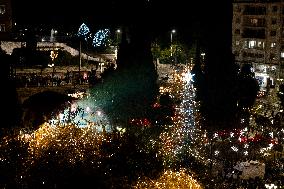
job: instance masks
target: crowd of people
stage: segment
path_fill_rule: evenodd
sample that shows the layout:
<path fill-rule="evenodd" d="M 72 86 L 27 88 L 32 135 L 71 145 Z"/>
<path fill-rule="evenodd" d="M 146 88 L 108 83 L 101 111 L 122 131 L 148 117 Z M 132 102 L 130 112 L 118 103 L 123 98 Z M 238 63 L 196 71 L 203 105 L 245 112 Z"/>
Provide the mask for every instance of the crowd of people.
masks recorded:
<path fill-rule="evenodd" d="M 68 71 L 64 73 L 60 72 L 43 74 L 34 72 L 35 73 L 30 73 L 18 74 L 13 78 L 16 84 L 16 87 L 20 88 L 25 87 L 38 87 L 57 86 L 67 85 L 88 84 L 94 84 L 99 81 L 100 77 L 97 75 L 95 70 L 92 70 L 87 72 L 83 71 L 79 73 L 78 71 L 76 72 L 66 70 Z"/>

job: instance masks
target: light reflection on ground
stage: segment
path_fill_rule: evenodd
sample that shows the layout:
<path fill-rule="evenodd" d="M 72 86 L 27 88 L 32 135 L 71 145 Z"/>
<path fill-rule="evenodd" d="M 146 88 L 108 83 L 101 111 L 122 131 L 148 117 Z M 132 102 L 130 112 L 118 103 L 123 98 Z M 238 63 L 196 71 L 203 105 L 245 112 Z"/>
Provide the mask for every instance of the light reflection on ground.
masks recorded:
<path fill-rule="evenodd" d="M 113 131 L 112 130 L 112 126 L 111 126 L 107 116 L 102 109 L 95 104 L 95 102 L 88 98 L 81 98 L 83 99 L 79 99 L 75 102 L 74 102 L 62 112 L 57 115 L 57 116 L 50 120 L 49 119 L 49 124 L 54 126 L 57 125 L 64 125 L 73 124 L 80 128 L 88 127 L 93 126 L 100 132 L 104 131 L 109 132 Z"/>

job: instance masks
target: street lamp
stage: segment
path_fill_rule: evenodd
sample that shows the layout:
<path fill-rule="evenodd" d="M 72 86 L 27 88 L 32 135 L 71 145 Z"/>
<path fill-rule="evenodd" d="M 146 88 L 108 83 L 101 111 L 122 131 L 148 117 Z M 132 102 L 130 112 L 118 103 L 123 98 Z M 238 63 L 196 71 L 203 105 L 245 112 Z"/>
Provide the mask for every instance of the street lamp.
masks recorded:
<path fill-rule="evenodd" d="M 171 40 L 171 58 L 173 54 L 173 49 L 172 45 L 173 35 L 176 31 L 174 28 L 171 32 L 170 38 Z"/>
<path fill-rule="evenodd" d="M 116 31 L 117 37 L 116 35 L 117 46 L 119 43 L 119 38 L 120 40 L 119 34 L 120 36 L 121 31 L 122 30 L 118 29 Z"/>
<path fill-rule="evenodd" d="M 203 63 L 205 59 L 205 53 L 201 53 L 202 59 Z"/>
<path fill-rule="evenodd" d="M 116 60 L 117 58 L 117 54 L 118 48 L 120 41 L 120 35 L 121 31 L 122 30 L 118 29 L 116 31 L 116 43 L 115 56 Z"/>

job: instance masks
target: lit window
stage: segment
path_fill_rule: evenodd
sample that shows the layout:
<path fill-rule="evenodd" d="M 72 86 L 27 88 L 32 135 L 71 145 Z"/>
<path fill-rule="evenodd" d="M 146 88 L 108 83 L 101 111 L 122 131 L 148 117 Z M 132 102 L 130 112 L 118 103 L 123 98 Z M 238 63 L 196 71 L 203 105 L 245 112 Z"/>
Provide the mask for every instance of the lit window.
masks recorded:
<path fill-rule="evenodd" d="M 236 42 L 236 46 L 240 45 L 240 41 L 237 40 Z"/>
<path fill-rule="evenodd" d="M 0 32 L 5 32 L 5 24 L 0 24 Z"/>
<path fill-rule="evenodd" d="M 248 41 L 244 41 L 244 48 L 248 48 Z"/>
<path fill-rule="evenodd" d="M 0 5 L 0 13 L 1 15 L 5 14 L 6 10 L 6 9 L 5 5 Z"/>
<path fill-rule="evenodd" d="M 251 18 L 251 22 L 253 25 L 257 25 L 258 21 L 258 19 L 254 18 L 252 20 Z"/>
<path fill-rule="evenodd" d="M 260 41 L 258 41 L 257 47 L 260 48 L 264 48 L 264 42 Z"/>
<path fill-rule="evenodd" d="M 272 48 L 276 47 L 276 43 L 274 42 L 272 42 L 271 45 Z"/>
<path fill-rule="evenodd" d="M 284 58 L 284 52 L 281 52 L 281 58 Z"/>
<path fill-rule="evenodd" d="M 256 45 L 256 41 L 255 40 L 251 40 L 250 42 L 249 40 L 249 48 L 254 48 Z"/>

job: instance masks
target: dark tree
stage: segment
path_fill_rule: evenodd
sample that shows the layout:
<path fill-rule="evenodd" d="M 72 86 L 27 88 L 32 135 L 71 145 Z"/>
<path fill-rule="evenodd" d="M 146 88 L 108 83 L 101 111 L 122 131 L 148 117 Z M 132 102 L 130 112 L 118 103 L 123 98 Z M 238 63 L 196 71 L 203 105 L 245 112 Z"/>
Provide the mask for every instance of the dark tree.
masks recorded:
<path fill-rule="evenodd" d="M 201 105 L 200 109 L 206 123 L 203 125 L 209 129 L 222 129 L 235 126 L 237 109 L 237 99 L 236 95 L 237 89 L 236 85 L 237 83 L 237 67 L 234 61 L 233 57 L 230 52 L 231 57 L 226 56 L 219 54 L 220 57 L 219 62 L 214 62 L 214 59 L 207 60 L 205 67 L 204 81 L 200 89 L 197 93 L 199 93 Z"/>
<path fill-rule="evenodd" d="M 0 51 L 0 59 L 1 65 L 0 76 L 0 80 L 2 83 L 3 88 L 4 86 L 1 96 L 3 101 L 2 105 L 1 120 L 1 128 L 12 128 L 17 126 L 20 122 L 22 110 L 21 111 L 21 106 L 16 89 L 16 87 L 15 83 L 11 77 L 10 78 L 11 68 L 12 63 L 13 65 L 13 60 L 10 55 L 7 55 L 1 48 Z"/>
<path fill-rule="evenodd" d="M 124 29 L 127 33 L 123 34 L 122 41 L 118 49 L 117 66 L 116 70 L 112 70 L 110 74 L 103 74 L 103 84 L 94 87 L 94 92 L 93 94 L 94 98 L 100 99 L 100 107 L 102 107 L 113 120 L 119 120 L 125 123 L 129 120 L 135 118 L 144 118 L 148 116 L 152 105 L 156 99 L 158 92 L 158 87 L 156 82 L 157 78 L 157 75 L 153 61 L 151 50 L 151 38 L 148 38 L 147 32 L 142 28 L 137 26 L 128 28 L 128 30 Z"/>
<path fill-rule="evenodd" d="M 251 70 L 252 66 L 249 64 L 244 64 L 242 67 L 240 72 L 238 76 L 238 85 L 237 83 L 238 88 L 237 92 L 238 96 L 238 105 L 240 109 L 246 108 L 244 109 L 250 108 L 254 105 L 259 89 L 259 85 L 256 79 L 253 71 Z"/>
<path fill-rule="evenodd" d="M 51 52 L 45 51 L 33 50 L 30 48 L 15 48 L 12 53 L 12 56 L 14 60 L 16 65 L 19 67 L 32 66 L 39 65 L 46 66 L 51 62 L 50 53 Z"/>
<path fill-rule="evenodd" d="M 196 94 L 196 100 L 198 100 L 198 101 L 203 99 L 205 94 L 204 89 L 205 91 L 205 79 L 204 70 L 203 72 L 200 58 L 200 47 L 198 42 L 197 45 L 195 55 L 195 63 L 192 69 L 191 74 L 193 74 L 193 84 L 196 89 L 197 89 Z"/>

